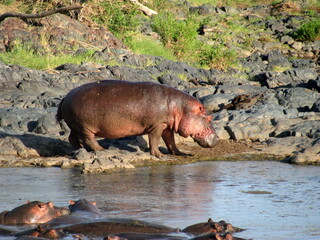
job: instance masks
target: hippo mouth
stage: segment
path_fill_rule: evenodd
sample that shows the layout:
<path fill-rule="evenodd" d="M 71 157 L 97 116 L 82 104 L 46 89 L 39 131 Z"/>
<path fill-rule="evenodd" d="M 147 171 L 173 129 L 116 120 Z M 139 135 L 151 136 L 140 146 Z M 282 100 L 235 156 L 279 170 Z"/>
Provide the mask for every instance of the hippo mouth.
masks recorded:
<path fill-rule="evenodd" d="M 207 129 L 207 130 L 199 134 L 191 135 L 191 136 L 194 140 L 196 142 L 202 147 L 207 148 L 211 148 L 215 146 L 218 142 L 219 138 L 213 129 Z"/>

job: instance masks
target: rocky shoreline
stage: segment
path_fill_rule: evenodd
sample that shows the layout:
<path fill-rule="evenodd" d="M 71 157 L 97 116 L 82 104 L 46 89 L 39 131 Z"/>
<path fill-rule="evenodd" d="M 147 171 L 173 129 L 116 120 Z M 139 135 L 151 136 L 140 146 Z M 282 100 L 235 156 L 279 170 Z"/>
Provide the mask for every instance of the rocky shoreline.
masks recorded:
<path fill-rule="evenodd" d="M 83 63 L 79 65 L 73 64 L 64 64 L 52 70 L 41 71 L 14 65 L 7 65 L 0 62 L 0 167 L 25 166 L 42 166 L 77 167 L 86 173 L 105 172 L 153 164 L 176 164 L 204 160 L 251 159 L 260 160 L 267 159 L 282 160 L 297 164 L 320 164 L 320 76 L 319 65 L 320 41 L 299 44 L 291 39 L 284 41 L 285 31 L 288 27 L 283 20 L 283 26 L 279 23 L 265 24 L 267 32 L 275 38 L 281 37 L 279 43 L 290 45 L 290 51 L 279 50 L 278 45 L 268 47 L 257 44 L 253 51 L 240 59 L 241 69 L 230 69 L 225 72 L 215 69 L 206 70 L 194 67 L 182 62 L 175 62 L 159 57 L 133 54 L 119 41 L 114 38 L 102 28 L 94 30 L 95 36 L 102 36 L 98 43 L 91 37 L 90 41 L 104 47 L 93 54 L 114 64 Z M 214 119 L 214 124 L 221 141 L 217 147 L 209 150 L 200 148 L 189 139 L 178 138 L 181 150 L 194 155 L 185 157 L 166 156 L 161 160 L 151 157 L 147 151 L 147 142 L 145 137 L 138 137 L 115 140 L 100 140 L 106 151 L 100 152 L 73 151 L 67 140 L 69 130 L 65 124 L 59 125 L 55 119 L 58 103 L 70 89 L 91 81 L 97 81 L 105 79 L 118 79 L 126 81 L 151 81 L 169 85 L 200 99 Z M 8 34 L 12 38 L 19 38 L 19 29 L 24 28 L 27 39 L 34 40 L 39 32 L 34 30 L 40 27 L 35 24 L 28 26 L 19 23 L 20 19 L 7 19 L 0 23 L 0 35 Z M 42 20 L 42 28 L 47 21 L 51 27 L 51 34 L 55 34 L 54 23 L 63 21 L 65 26 L 57 26 L 71 31 L 76 24 L 79 29 L 90 29 L 81 23 L 61 14 L 57 14 Z M 63 35 L 59 41 L 67 41 L 67 35 Z M 76 54 L 85 51 L 85 48 L 79 48 Z M 303 58 L 292 58 L 296 53 Z M 17 26 L 13 30 L 8 26 Z M 4 43 L 1 49 L 7 49 Z"/>

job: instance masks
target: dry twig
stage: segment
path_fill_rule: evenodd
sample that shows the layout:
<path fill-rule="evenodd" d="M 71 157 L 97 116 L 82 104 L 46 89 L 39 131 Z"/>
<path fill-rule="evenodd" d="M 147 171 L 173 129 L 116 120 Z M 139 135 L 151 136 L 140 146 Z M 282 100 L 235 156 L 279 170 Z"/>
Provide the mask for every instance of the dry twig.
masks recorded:
<path fill-rule="evenodd" d="M 58 8 L 53 10 L 47 11 L 40 13 L 30 14 L 18 13 L 8 12 L 1 15 L 0 16 L 0 22 L 9 17 L 15 17 L 23 19 L 34 18 L 41 18 L 57 13 L 65 11 L 77 10 L 82 8 L 82 6 L 78 5 L 73 5 L 71 6 Z"/>

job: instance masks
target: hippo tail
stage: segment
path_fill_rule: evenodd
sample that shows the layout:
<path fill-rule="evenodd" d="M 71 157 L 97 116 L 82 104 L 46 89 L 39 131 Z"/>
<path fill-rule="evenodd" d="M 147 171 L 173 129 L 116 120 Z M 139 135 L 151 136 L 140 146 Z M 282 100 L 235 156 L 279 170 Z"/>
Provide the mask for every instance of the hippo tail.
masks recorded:
<path fill-rule="evenodd" d="M 56 120 L 59 122 L 61 122 L 63 120 L 62 113 L 62 108 L 61 110 L 62 106 L 63 103 L 64 99 L 65 98 L 63 98 L 60 103 L 59 103 L 57 112 L 56 116 Z"/>

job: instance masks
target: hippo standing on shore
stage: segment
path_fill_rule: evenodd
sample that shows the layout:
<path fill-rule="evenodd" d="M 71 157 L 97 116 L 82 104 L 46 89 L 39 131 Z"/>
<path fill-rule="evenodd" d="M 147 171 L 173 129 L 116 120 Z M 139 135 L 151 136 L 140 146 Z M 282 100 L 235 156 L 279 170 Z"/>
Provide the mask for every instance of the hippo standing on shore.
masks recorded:
<path fill-rule="evenodd" d="M 174 131 L 184 137 L 191 136 L 201 147 L 212 147 L 216 145 L 218 138 L 211 123 L 212 117 L 206 113 L 204 106 L 198 100 L 183 92 L 173 88 L 164 85 L 148 82 L 131 82 L 112 80 L 106 80 L 86 84 L 71 90 L 60 103 L 57 114 L 57 120 L 61 121 L 63 118 L 71 130 L 69 140 L 72 146 L 76 148 L 84 147 L 88 150 L 104 150 L 95 139 L 95 136 L 113 139 L 124 137 L 148 134 L 150 151 L 153 156 L 162 157 L 158 147 L 161 136 L 171 154 L 182 155 L 176 146 L 174 139 Z"/>

